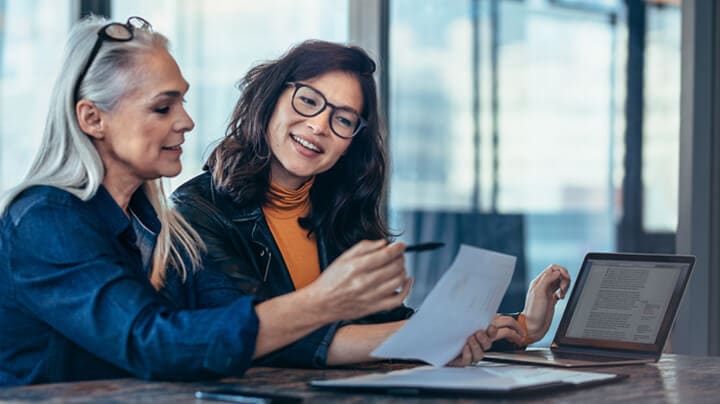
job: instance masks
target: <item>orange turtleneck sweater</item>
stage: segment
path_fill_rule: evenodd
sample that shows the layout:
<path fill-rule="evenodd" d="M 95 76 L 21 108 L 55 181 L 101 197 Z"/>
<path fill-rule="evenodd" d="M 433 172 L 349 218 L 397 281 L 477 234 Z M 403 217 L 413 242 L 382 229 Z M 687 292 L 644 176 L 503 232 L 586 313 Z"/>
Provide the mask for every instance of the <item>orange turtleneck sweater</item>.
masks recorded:
<path fill-rule="evenodd" d="M 272 182 L 268 194 L 268 201 L 262 207 L 267 223 L 283 257 L 296 290 L 302 289 L 320 276 L 320 268 L 316 240 L 314 234 L 308 238 L 308 230 L 302 228 L 298 222 L 299 218 L 307 216 L 310 208 L 309 193 L 315 178 L 312 178 L 297 190 L 290 190 Z"/>

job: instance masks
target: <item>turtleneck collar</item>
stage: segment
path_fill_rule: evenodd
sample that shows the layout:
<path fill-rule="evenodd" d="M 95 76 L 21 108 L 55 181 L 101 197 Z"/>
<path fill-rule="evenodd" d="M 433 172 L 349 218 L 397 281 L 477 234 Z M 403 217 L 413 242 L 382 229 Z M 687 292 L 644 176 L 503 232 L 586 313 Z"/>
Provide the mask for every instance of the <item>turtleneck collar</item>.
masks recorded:
<path fill-rule="evenodd" d="M 273 182 L 270 185 L 267 195 L 267 205 L 278 210 L 292 210 L 302 208 L 308 206 L 309 200 L 310 190 L 314 182 L 314 177 L 313 177 L 296 190 L 288 189 L 280 185 Z"/>

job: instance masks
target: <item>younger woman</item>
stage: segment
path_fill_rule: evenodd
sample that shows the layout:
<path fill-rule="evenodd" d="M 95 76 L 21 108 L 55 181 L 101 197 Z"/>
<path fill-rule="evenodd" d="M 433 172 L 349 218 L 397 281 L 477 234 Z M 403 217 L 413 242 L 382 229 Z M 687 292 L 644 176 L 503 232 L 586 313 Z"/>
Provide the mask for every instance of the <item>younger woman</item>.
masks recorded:
<path fill-rule="evenodd" d="M 382 201 L 386 179 L 386 152 L 378 112 L 373 60 L 361 48 L 320 41 L 307 41 L 293 48 L 281 58 L 257 66 L 249 71 L 241 83 L 242 94 L 235 108 L 226 136 L 210 155 L 204 173 L 181 186 L 172 196 L 178 210 L 199 234 L 209 249 L 203 260 L 204 271 L 214 273 L 215 282 L 201 282 L 195 299 L 202 308 L 227 304 L 249 292 L 267 299 L 294 293 L 314 286 L 343 255 L 370 240 L 386 240 L 391 236 L 382 214 Z M 371 360 L 369 353 L 402 325 L 413 312 L 411 308 L 399 305 L 391 310 L 377 311 L 359 321 L 333 323 L 264 358 L 262 363 L 284 366 L 327 366 Z M 480 359 L 493 340 L 506 339 L 518 345 L 539 340 L 549 328 L 556 300 L 564 296 L 570 281 L 567 271 L 560 266 L 551 266 L 532 283 L 520 323 L 510 316 L 499 316 L 487 334 L 482 331 L 470 336 L 456 363 L 463 364 Z M 364 265 L 365 258 L 357 257 L 346 262 L 352 267 Z M 348 275 L 346 283 L 359 281 Z M 405 248 L 400 242 L 389 247 Z"/>

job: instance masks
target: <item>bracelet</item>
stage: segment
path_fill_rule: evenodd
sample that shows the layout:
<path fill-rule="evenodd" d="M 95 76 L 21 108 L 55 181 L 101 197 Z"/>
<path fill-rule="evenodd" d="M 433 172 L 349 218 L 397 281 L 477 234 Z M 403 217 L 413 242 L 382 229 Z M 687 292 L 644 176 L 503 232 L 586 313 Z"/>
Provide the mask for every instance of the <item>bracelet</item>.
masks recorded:
<path fill-rule="evenodd" d="M 522 346 L 526 346 L 533 342 L 530 337 L 529 334 L 526 321 L 526 317 L 524 314 L 520 313 L 517 318 L 517 320 L 521 326 L 524 332 L 524 336 L 522 341 L 520 345 Z"/>

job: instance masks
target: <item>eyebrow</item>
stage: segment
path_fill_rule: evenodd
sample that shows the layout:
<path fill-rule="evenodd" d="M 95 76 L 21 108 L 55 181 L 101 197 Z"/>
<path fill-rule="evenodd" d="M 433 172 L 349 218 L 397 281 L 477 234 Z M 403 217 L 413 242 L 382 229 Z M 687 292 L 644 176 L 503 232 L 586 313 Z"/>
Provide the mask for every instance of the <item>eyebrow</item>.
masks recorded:
<path fill-rule="evenodd" d="M 348 110 L 353 112 L 357 114 L 358 116 L 362 116 L 361 112 L 357 111 L 356 109 L 346 105 L 336 106 L 338 105 L 333 104 L 328 101 L 325 101 L 329 104 L 335 106 L 336 109 Z"/>
<path fill-rule="evenodd" d="M 162 92 L 152 97 L 153 101 L 157 99 L 165 97 L 174 98 L 183 98 L 183 94 L 179 91 L 172 90 L 168 91 Z"/>
<path fill-rule="evenodd" d="M 338 105 L 329 101 L 327 97 L 324 92 L 321 91 L 315 87 L 306 83 L 301 82 L 297 82 L 297 83 L 310 88 L 323 96 L 324 99 L 327 104 L 331 105 L 336 108 L 348 110 L 352 111 L 360 116 L 362 116 L 362 114 L 354 108 L 348 105 Z"/>
<path fill-rule="evenodd" d="M 186 87 L 184 92 L 183 92 L 176 90 L 170 90 L 162 92 L 158 94 L 153 97 L 152 98 L 153 101 L 159 98 L 165 97 L 174 98 L 183 98 L 185 93 L 189 90 L 190 86 L 187 82 Z"/>

